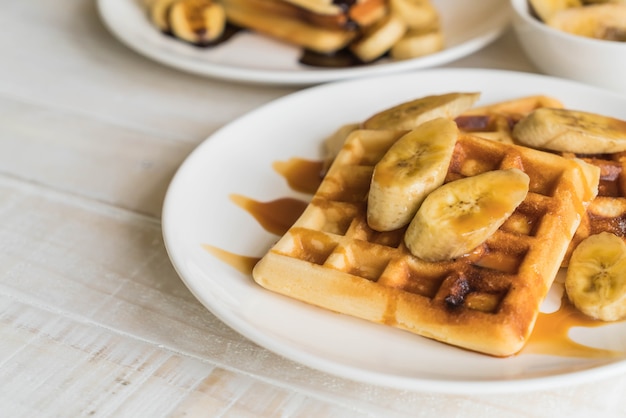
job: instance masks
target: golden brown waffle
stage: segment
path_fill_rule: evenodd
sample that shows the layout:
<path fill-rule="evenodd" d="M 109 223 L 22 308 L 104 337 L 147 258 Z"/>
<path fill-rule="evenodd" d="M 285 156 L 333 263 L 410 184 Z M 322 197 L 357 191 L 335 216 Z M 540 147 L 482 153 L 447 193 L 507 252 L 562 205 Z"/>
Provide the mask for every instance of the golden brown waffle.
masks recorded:
<path fill-rule="evenodd" d="M 399 328 L 447 343 L 496 356 L 512 355 L 521 349 L 531 332 L 541 304 L 556 274 L 569 243 L 588 202 L 594 195 L 579 164 L 556 155 L 463 134 L 458 140 L 445 182 L 495 169 L 519 168 L 530 176 L 530 190 L 526 198 L 504 225 L 482 245 L 466 256 L 445 262 L 426 262 L 412 256 L 403 244 L 404 229 L 381 233 L 369 228 L 366 221 L 366 202 L 373 167 L 402 131 L 357 130 L 349 136 L 311 202 L 298 220 L 256 265 L 253 274 L 255 281 L 268 289 L 323 308 Z"/>
<path fill-rule="evenodd" d="M 600 178 L 597 197 L 590 203 L 578 229 L 571 243 L 562 266 L 567 266 L 572 251 L 582 240 L 590 235 L 602 232 L 610 232 L 626 240 L 626 152 L 611 154 L 589 154 L 559 153 L 565 158 L 577 158 L 600 168 Z M 516 122 L 536 108 L 543 107 L 553 107 L 562 108 L 563 104 L 557 99 L 545 96 L 530 96 L 480 107 L 472 109 L 456 119 L 459 128 L 465 132 L 469 132 L 482 137 L 511 143 L 515 143 L 515 139 L 512 135 L 512 130 Z"/>

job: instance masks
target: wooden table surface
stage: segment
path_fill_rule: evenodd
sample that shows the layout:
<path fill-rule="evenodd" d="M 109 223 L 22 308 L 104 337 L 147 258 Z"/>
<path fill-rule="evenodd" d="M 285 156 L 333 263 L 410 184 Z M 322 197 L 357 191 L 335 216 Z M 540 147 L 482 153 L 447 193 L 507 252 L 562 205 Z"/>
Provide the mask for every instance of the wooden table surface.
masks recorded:
<path fill-rule="evenodd" d="M 66 0 L 48 1 L 1 1 L 0 22 L 4 35 L 0 39 L 0 417 L 144 417 L 333 417 L 478 416 L 483 417 L 626 416 L 626 375 L 558 389 L 514 394 L 463 396 L 404 391 L 350 381 L 307 368 L 269 352 L 236 333 L 206 310 L 185 287 L 168 260 L 161 233 L 160 216 L 167 184 L 188 154 L 214 131 L 248 111 L 297 90 L 293 87 L 246 85 L 198 77 L 157 64 L 129 50 L 106 31 L 93 1 Z M 508 29 L 501 38 L 481 51 L 445 67 L 481 67 L 536 72 L 523 55 L 512 32 Z"/>

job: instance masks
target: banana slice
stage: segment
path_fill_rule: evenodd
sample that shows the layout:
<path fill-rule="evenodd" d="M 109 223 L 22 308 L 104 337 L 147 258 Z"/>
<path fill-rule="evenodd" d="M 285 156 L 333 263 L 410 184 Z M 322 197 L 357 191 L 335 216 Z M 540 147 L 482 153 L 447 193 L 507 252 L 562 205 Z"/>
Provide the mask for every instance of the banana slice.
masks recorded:
<path fill-rule="evenodd" d="M 581 0 L 528 0 L 532 11 L 544 22 L 546 22 L 550 19 L 557 13 L 564 10 L 574 7 L 581 7 L 582 3 Z"/>
<path fill-rule="evenodd" d="M 405 244 L 414 256 L 429 261 L 442 261 L 457 258 L 470 252 L 489 238 L 506 220 L 526 197 L 529 189 L 529 178 L 527 174 L 516 168 L 491 171 L 447 183 L 437 189 L 427 196 L 406 231 L 404 240 Z"/>
<path fill-rule="evenodd" d="M 578 245 L 572 254 L 567 271 L 565 282 L 565 287 L 568 297 L 575 307 L 587 315 L 603 321 L 613 321 L 626 318 L 626 243 L 620 238 L 613 234 L 606 232 L 589 236 Z"/>
<path fill-rule="evenodd" d="M 212 0 L 179 0 L 170 6 L 169 18 L 169 22 L 173 35 L 181 39 L 196 45 L 205 45 L 215 41 L 222 35 L 226 24 L 226 18 L 225 11 L 222 5 Z"/>
<path fill-rule="evenodd" d="M 444 117 L 453 119 L 471 107 L 480 98 L 480 93 L 449 93 L 447 94 L 427 96 L 392 107 L 377 113 L 369 118 L 363 123 L 363 127 L 367 129 L 379 129 L 410 130 L 429 120 L 440 117 Z"/>
<path fill-rule="evenodd" d="M 385 54 L 404 34 L 408 28 L 405 21 L 393 13 L 391 13 L 371 27 L 365 29 L 362 37 L 351 43 L 349 47 L 352 53 L 365 63 L 371 62 Z"/>
<path fill-rule="evenodd" d="M 378 231 L 391 231 L 407 225 L 411 220 L 425 197 L 433 190 L 442 184 L 445 179 L 458 135 L 458 128 L 451 119 L 437 118 L 419 126 L 396 141 L 374 168 L 368 199 L 367 220 L 370 227 Z"/>
<path fill-rule="evenodd" d="M 608 3 L 568 9 L 555 14 L 545 22 L 550 26 L 555 28 L 572 34 L 596 39 L 626 42 L 626 3 L 622 4 L 611 4 Z"/>
<path fill-rule="evenodd" d="M 539 148 L 555 151 L 588 154 L 611 153 L 626 151 L 626 121 L 592 113 L 567 109 L 539 108 L 529 114 L 518 122 L 513 130 L 513 137 L 522 144 L 530 147 Z"/>
<path fill-rule="evenodd" d="M 409 30 L 400 40 L 393 45 L 390 51 L 391 57 L 396 60 L 402 60 L 409 59 L 431 54 L 440 51 L 444 48 L 444 41 L 443 32 L 436 30 L 425 32 L 421 30 Z"/>
<path fill-rule="evenodd" d="M 409 28 L 416 29 L 432 28 L 433 29 L 437 28 L 439 24 L 439 16 L 436 8 L 433 6 L 429 0 L 390 0 L 389 2 L 391 11 L 399 16 L 405 21 Z"/>
<path fill-rule="evenodd" d="M 149 10 L 149 16 L 151 21 L 157 28 L 163 32 L 167 33 L 171 32 L 171 29 L 169 21 L 169 14 L 172 4 L 179 0 L 154 0 L 148 4 Z"/>

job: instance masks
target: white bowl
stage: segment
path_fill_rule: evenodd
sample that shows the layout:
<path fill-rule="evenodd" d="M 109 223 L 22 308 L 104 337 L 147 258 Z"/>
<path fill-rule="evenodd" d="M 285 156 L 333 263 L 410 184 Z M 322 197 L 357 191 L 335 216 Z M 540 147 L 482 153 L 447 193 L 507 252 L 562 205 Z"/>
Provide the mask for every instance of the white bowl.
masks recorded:
<path fill-rule="evenodd" d="M 523 49 L 528 57 L 540 71 L 550 75 L 571 79 L 606 88 L 626 95 L 626 42 L 598 40 L 570 34 L 550 27 L 531 16 L 527 0 L 510 0 L 513 11 L 513 27 Z"/>

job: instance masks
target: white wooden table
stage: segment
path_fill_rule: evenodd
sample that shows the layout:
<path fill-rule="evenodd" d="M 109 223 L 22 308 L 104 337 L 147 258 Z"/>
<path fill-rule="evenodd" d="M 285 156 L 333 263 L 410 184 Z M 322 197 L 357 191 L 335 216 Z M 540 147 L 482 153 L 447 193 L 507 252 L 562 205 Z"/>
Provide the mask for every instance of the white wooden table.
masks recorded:
<path fill-rule="evenodd" d="M 1 1 L 0 6 L 0 153 L 0 417 L 139 417 L 182 416 L 241 417 L 479 416 L 483 417 L 626 416 L 626 376 L 548 391 L 492 396 L 459 396 L 409 392 L 353 382 L 315 371 L 277 356 L 242 337 L 208 312 L 189 292 L 171 266 L 161 237 L 160 216 L 165 191 L 173 174 L 193 148 L 220 127 L 252 109 L 296 90 L 292 87 L 267 87 L 230 83 L 193 76 L 156 64 L 124 47 L 102 25 L 93 0 Z M 481 52 L 448 65 L 452 67 L 483 67 L 535 72 L 523 55 L 513 34 L 509 32 Z"/>

